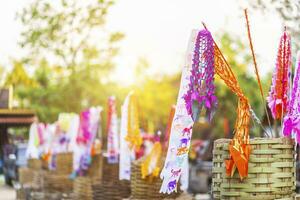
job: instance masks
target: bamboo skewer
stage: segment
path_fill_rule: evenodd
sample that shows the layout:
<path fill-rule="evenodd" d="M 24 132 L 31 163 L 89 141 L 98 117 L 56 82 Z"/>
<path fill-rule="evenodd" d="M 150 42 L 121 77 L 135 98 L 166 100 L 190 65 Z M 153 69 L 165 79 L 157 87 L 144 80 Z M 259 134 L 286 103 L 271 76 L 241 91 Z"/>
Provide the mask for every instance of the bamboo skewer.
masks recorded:
<path fill-rule="evenodd" d="M 271 133 L 271 135 L 273 135 L 272 132 L 271 124 L 269 115 L 267 109 L 267 107 L 264 94 L 262 87 L 261 80 L 259 74 L 258 68 L 254 51 L 254 49 L 251 36 L 249 21 L 248 16 L 247 9 L 244 10 L 246 22 L 247 27 L 248 37 L 249 42 L 252 55 L 254 67 L 255 67 L 255 72 L 256 76 L 260 91 L 264 108 L 267 118 L 269 126 Z M 270 134 L 268 133 L 267 133 L 268 135 Z"/>

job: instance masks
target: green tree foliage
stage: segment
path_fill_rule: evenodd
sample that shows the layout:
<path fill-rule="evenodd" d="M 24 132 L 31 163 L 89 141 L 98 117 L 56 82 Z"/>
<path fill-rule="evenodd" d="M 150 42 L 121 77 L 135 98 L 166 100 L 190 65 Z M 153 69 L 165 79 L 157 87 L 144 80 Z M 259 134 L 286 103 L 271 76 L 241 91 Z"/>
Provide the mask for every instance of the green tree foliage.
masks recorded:
<path fill-rule="evenodd" d="M 300 46 L 299 42 L 300 42 L 299 36 L 300 32 L 300 22 L 299 24 L 300 16 L 300 1 L 298 0 L 284 0 L 280 1 L 276 0 L 257 0 L 253 1 L 249 1 L 250 4 L 252 8 L 256 10 L 260 10 L 264 12 L 273 12 L 273 11 L 277 12 L 282 20 L 282 24 L 288 28 L 288 29 L 292 34 L 293 38 L 296 42 L 292 43 L 297 47 L 295 48 L 299 48 Z"/>
<path fill-rule="evenodd" d="M 24 27 L 22 34 L 22 38 L 20 42 L 21 47 L 28 48 L 29 53 L 26 59 L 35 63 L 45 58 L 49 59 L 56 64 L 67 67 L 73 70 L 79 69 L 82 64 L 102 63 L 103 60 L 109 61 L 112 56 L 116 54 L 118 49 L 114 44 L 122 38 L 124 34 L 117 32 L 108 35 L 104 29 L 105 21 L 109 8 L 114 4 L 114 0 L 88 0 L 84 1 L 68 0 L 60 0 L 56 1 L 46 0 L 36 0 L 24 9 L 18 15 Z"/>
<path fill-rule="evenodd" d="M 160 130 L 165 130 L 170 110 L 172 105 L 176 103 L 179 88 L 180 80 L 180 76 L 178 73 L 177 75 L 160 77 L 160 79 L 153 78 L 149 78 L 139 87 L 135 87 L 135 90 L 138 96 L 139 102 L 139 108 L 141 115 L 141 123 L 144 129 L 148 131 L 148 126 L 149 122 L 154 124 L 155 128 L 155 131 Z"/>
<path fill-rule="evenodd" d="M 30 88 L 22 95 L 22 101 L 28 101 L 30 106 L 37 111 L 42 121 L 54 121 L 59 112 L 78 112 L 86 107 L 103 103 L 107 97 L 103 95 L 108 86 L 102 82 L 108 82 L 110 74 L 114 69 L 113 58 L 118 52 L 117 42 L 125 36 L 120 32 L 108 33 L 105 30 L 105 21 L 109 8 L 115 3 L 111 0 L 89 0 L 85 1 L 67 0 L 52 1 L 50 0 L 35 0 L 18 14 L 24 28 L 21 36 L 20 45 L 28 51 L 27 56 L 21 61 L 28 66 L 32 66 L 35 70 L 34 79 L 37 83 L 37 87 Z"/>
<path fill-rule="evenodd" d="M 7 83 L 13 84 L 17 87 L 29 81 L 35 83 L 17 90 L 16 94 L 23 106 L 29 106 L 37 112 L 41 121 L 54 122 L 60 112 L 78 112 L 87 107 L 101 104 L 104 108 L 104 125 L 105 123 L 107 98 L 112 95 L 116 96 L 118 109 L 120 115 L 120 107 L 129 91 L 135 90 L 138 97 L 141 120 L 141 125 L 145 130 L 152 129 L 152 123 L 156 130 L 164 130 L 167 122 L 171 106 L 175 103 L 178 94 L 180 79 L 180 73 L 169 75 L 149 75 L 148 70 L 150 66 L 149 62 L 144 58 L 139 59 L 135 70 L 136 82 L 134 86 L 124 86 L 110 81 L 110 75 L 114 70 L 113 58 L 118 54 L 117 42 L 123 38 L 123 34 L 117 32 L 109 34 L 104 30 L 105 20 L 108 11 L 113 2 L 109 0 L 90 0 L 86 1 L 66 0 L 57 1 L 43 0 L 35 0 L 18 15 L 24 26 L 20 43 L 23 48 L 28 49 L 28 54 L 20 63 L 16 64 L 12 73 L 7 79 Z M 250 99 L 251 105 L 260 118 L 263 112 L 258 86 L 255 79 L 249 50 L 239 39 L 225 33 L 217 40 L 223 53 L 228 61 L 246 95 Z M 220 79 L 216 78 L 217 95 L 219 99 L 219 106 L 212 124 L 214 135 L 220 137 L 224 135 L 223 124 L 223 119 L 228 118 L 230 131 L 234 129 L 237 101 L 236 96 L 230 91 Z M 24 70 L 24 66 L 33 66 L 34 70 L 33 77 L 29 79 Z M 201 133 L 201 126 L 197 126 L 195 133 Z"/>
<path fill-rule="evenodd" d="M 11 72 L 10 72 L 6 78 L 4 85 L 9 86 L 9 85 L 18 86 L 34 86 L 35 84 L 35 83 L 28 75 L 24 68 L 24 65 L 20 62 L 15 61 L 14 63 L 13 61 L 13 68 Z"/>

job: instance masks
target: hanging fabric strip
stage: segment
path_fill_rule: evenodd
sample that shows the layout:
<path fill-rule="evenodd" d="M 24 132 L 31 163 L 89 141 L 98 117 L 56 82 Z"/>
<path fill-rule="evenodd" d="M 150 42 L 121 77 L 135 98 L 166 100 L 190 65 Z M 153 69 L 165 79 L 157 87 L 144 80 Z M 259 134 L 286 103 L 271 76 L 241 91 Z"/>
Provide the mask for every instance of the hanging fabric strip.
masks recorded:
<path fill-rule="evenodd" d="M 92 107 L 86 110 L 85 110 L 80 113 L 80 120 L 79 133 L 77 139 L 77 145 L 75 149 L 74 148 L 73 159 L 73 167 L 75 171 L 75 173 L 79 174 L 88 169 L 88 168 L 91 163 L 91 150 L 98 131 L 99 130 L 100 120 L 100 116 L 102 109 L 101 107 Z"/>
<path fill-rule="evenodd" d="M 29 136 L 28 147 L 26 151 L 26 156 L 28 159 L 31 158 L 36 158 L 36 160 L 39 156 L 38 145 L 39 145 L 38 126 L 39 124 L 36 122 L 35 122 L 31 124 L 29 132 Z"/>
<path fill-rule="evenodd" d="M 295 70 L 292 90 L 291 97 L 288 107 L 288 112 L 284 119 L 283 126 L 283 135 L 290 137 L 292 133 L 295 134 L 296 139 L 297 143 L 300 143 L 300 51 L 298 51 L 297 60 L 297 65 L 295 66 Z"/>
<path fill-rule="evenodd" d="M 276 64 L 276 68 L 273 74 L 272 81 L 271 89 L 270 90 L 268 98 L 267 96 L 268 105 L 272 113 L 273 118 L 276 119 L 280 119 L 286 113 L 287 109 L 289 93 L 290 76 L 291 60 L 291 38 L 287 31 L 284 31 L 283 35 L 281 36 L 278 51 Z"/>
<path fill-rule="evenodd" d="M 129 98 L 128 110 L 128 114 L 127 127 L 128 131 L 126 137 L 127 142 L 128 140 L 129 146 L 130 148 L 135 150 L 137 152 L 142 144 L 143 141 L 142 138 L 139 127 L 139 115 L 138 111 L 137 98 L 134 93 L 132 93 Z"/>
<path fill-rule="evenodd" d="M 188 157 L 188 152 L 192 130 L 193 124 L 194 122 L 190 113 L 192 110 L 188 113 L 185 100 L 183 97 L 188 93 L 192 66 L 192 62 L 195 44 L 195 41 L 198 33 L 195 29 L 192 33 L 190 38 L 186 55 L 186 60 L 182 72 L 180 87 L 178 96 L 177 101 L 175 113 L 172 124 L 171 129 L 169 140 L 169 144 L 166 159 L 162 170 L 160 176 L 163 180 L 160 192 L 165 193 L 169 193 L 177 191 L 178 185 L 177 185 L 183 169 L 186 157 Z"/>
<path fill-rule="evenodd" d="M 143 161 L 141 165 L 141 169 L 142 179 L 144 179 L 148 176 L 156 177 L 159 175 L 160 169 L 160 165 L 159 167 L 162 151 L 162 147 L 160 143 L 161 142 L 155 142 L 150 153 L 146 157 L 144 161 Z"/>
<path fill-rule="evenodd" d="M 184 94 L 184 99 L 186 103 L 186 108 L 189 115 L 191 115 L 194 121 L 198 120 L 202 108 L 206 108 L 206 117 L 211 120 L 217 106 L 217 99 L 215 95 L 214 76 L 214 57 L 213 40 L 211 35 L 209 31 L 205 30 L 200 30 L 196 38 L 193 57 L 192 62 L 193 60 L 191 71 L 189 87 L 188 91 Z"/>
<path fill-rule="evenodd" d="M 74 149 L 76 145 L 76 140 L 79 129 L 79 115 L 74 113 L 60 113 L 58 117 L 58 121 L 57 123 L 61 131 L 64 141 L 66 143 L 67 149 L 65 150 L 73 152 Z"/>
<path fill-rule="evenodd" d="M 55 124 L 47 124 L 47 126 L 45 128 L 45 138 L 44 149 L 43 153 L 42 158 L 47 164 L 48 162 L 48 166 L 51 170 L 51 162 L 53 150 L 53 144 L 55 136 L 56 126 L 58 126 L 54 123 Z M 78 132 L 77 130 L 76 134 Z"/>
<path fill-rule="evenodd" d="M 79 129 L 79 125 L 80 121 L 79 119 L 79 115 L 74 113 L 70 113 L 72 117 L 71 118 L 69 129 L 67 131 L 67 133 L 66 133 L 70 141 L 68 147 L 68 151 L 69 151 L 73 152 L 76 147 L 76 139 L 78 135 Z"/>
<path fill-rule="evenodd" d="M 119 179 L 122 180 L 130 180 L 131 164 L 131 160 L 135 160 L 135 156 L 134 151 L 131 151 L 131 150 L 127 141 L 126 142 L 126 137 L 128 133 L 128 112 L 130 97 L 133 93 L 129 93 L 127 97 L 125 99 L 124 103 L 121 108 L 121 119 L 120 138 L 120 154 L 119 173 Z"/>
<path fill-rule="evenodd" d="M 185 157 L 183 162 L 184 162 L 183 166 L 183 170 L 180 178 L 180 189 L 183 191 L 187 191 L 189 184 L 189 160 L 188 156 L 186 157 Z"/>
<path fill-rule="evenodd" d="M 119 148 L 118 150 L 119 144 L 118 125 L 116 107 L 116 103 L 115 96 L 114 98 L 113 96 L 109 98 L 108 103 L 108 110 L 107 129 L 108 132 L 107 137 L 107 150 L 108 158 L 107 156 L 108 162 L 109 163 L 117 163 L 118 161 Z"/>
<path fill-rule="evenodd" d="M 225 161 L 226 167 L 226 174 L 232 177 L 237 167 L 241 179 L 247 177 L 248 173 L 248 164 L 250 152 L 249 135 L 250 111 L 250 106 L 248 100 L 244 95 L 238 83 L 236 78 L 227 62 L 215 42 L 214 43 L 215 67 L 215 71 L 218 75 L 225 83 L 231 90 L 231 91 L 237 95 L 238 99 L 237 118 L 235 124 L 235 132 L 234 137 L 230 143 L 229 146 L 230 155 L 230 159 Z"/>

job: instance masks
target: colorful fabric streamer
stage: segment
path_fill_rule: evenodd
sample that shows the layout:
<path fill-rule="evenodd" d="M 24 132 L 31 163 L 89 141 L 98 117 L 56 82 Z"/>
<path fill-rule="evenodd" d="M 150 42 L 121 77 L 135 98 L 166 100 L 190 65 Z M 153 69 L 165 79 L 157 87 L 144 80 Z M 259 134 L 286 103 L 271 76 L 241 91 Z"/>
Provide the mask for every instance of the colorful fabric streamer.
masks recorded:
<path fill-rule="evenodd" d="M 217 105 L 217 99 L 214 93 L 215 91 L 215 87 L 213 82 L 214 78 L 214 54 L 213 39 L 209 31 L 205 30 L 193 32 L 192 40 L 189 45 L 194 50 L 188 49 L 187 58 L 187 63 L 183 70 L 182 75 L 181 85 L 178 97 L 175 115 L 172 126 L 168 152 L 164 167 L 161 173 L 161 177 L 163 181 L 160 192 L 166 193 L 170 193 L 177 190 L 178 181 L 183 172 L 187 170 L 187 162 L 193 125 L 195 120 L 197 121 L 203 108 L 206 108 L 206 116 L 210 121 L 212 118 Z M 184 186 L 180 189 L 186 189 L 188 183 L 184 183 Z M 187 182 L 185 178 L 183 182 Z"/>
<path fill-rule="evenodd" d="M 59 130 L 61 131 L 60 142 L 60 144 L 65 146 L 65 150 L 63 151 L 73 151 L 76 146 L 76 141 L 79 129 L 79 120 L 80 122 L 79 115 L 78 115 L 74 113 L 60 113 L 58 117 L 57 125 L 59 126 Z"/>
<path fill-rule="evenodd" d="M 291 96 L 291 98 L 288 107 L 288 112 L 286 116 L 284 117 L 283 128 L 283 135 L 289 137 L 292 133 L 296 135 L 295 136 L 297 143 L 300 143 L 300 50 L 298 53 L 297 60 L 297 64 L 295 67 L 295 71 Z"/>
<path fill-rule="evenodd" d="M 52 169 L 52 156 L 54 151 L 53 149 L 53 145 L 55 136 L 56 128 L 57 130 L 57 126 L 54 122 L 54 124 L 47 124 L 45 128 L 44 141 L 43 149 L 44 149 L 41 157 L 44 161 L 48 163 L 49 170 L 50 169 Z"/>
<path fill-rule="evenodd" d="M 130 148 L 136 150 L 134 151 L 139 151 L 139 149 L 143 142 L 139 127 L 139 115 L 138 111 L 137 98 L 134 93 L 132 93 L 129 98 L 128 110 L 127 127 L 128 131 L 125 139 L 128 141 L 129 145 Z"/>
<path fill-rule="evenodd" d="M 196 37 L 194 32 L 190 45 L 194 47 L 193 53 L 189 47 L 187 55 L 187 63 L 183 69 L 182 76 L 175 114 L 172 126 L 169 145 L 168 152 L 164 167 L 161 173 L 161 177 L 163 181 L 160 192 L 166 193 L 170 193 L 177 190 L 177 184 L 182 171 L 187 168 L 184 164 L 189 150 L 191 134 L 194 121 L 198 119 L 200 112 L 204 105 L 206 109 L 206 115 L 208 119 L 212 118 L 214 110 L 216 106 L 216 98 L 214 95 L 214 87 L 213 82 L 214 74 L 214 70 L 231 90 L 238 96 L 238 100 L 237 119 L 235 125 L 235 134 L 233 139 L 229 145 L 230 159 L 225 161 L 227 174 L 232 176 L 237 168 L 241 179 L 245 178 L 248 174 L 248 163 L 250 152 L 249 136 L 250 106 L 248 100 L 244 95 L 232 71 L 208 30 L 197 31 Z M 197 61 L 199 58 L 199 64 Z"/>
<path fill-rule="evenodd" d="M 194 43 L 196 39 L 198 32 L 193 30 L 190 40 L 187 52 L 186 58 L 186 62 L 183 68 L 182 73 L 180 87 L 178 96 L 177 100 L 176 109 L 171 128 L 168 150 L 166 159 L 162 170 L 160 176 L 163 180 L 160 192 L 165 193 L 169 193 L 177 191 L 178 186 L 178 182 L 183 170 L 186 166 L 185 161 L 188 156 L 188 152 L 189 148 L 192 131 L 193 124 L 194 122 L 192 118 L 191 114 L 188 113 L 184 96 L 188 92 L 189 86 L 189 82 L 191 74 Z"/>
<path fill-rule="evenodd" d="M 248 164 L 250 153 L 251 148 L 249 142 L 249 135 L 250 113 L 250 106 L 248 100 L 243 93 L 238 83 L 236 78 L 227 62 L 215 42 L 214 43 L 214 51 L 215 71 L 218 76 L 222 79 L 232 92 L 236 94 L 238 98 L 237 118 L 235 124 L 235 133 L 233 138 L 229 145 L 230 159 L 225 161 L 226 167 L 226 172 L 228 176 L 233 176 L 236 169 L 238 170 L 241 180 L 248 176 Z"/>
<path fill-rule="evenodd" d="M 130 180 L 131 168 L 131 160 L 135 160 L 135 152 L 130 149 L 129 144 L 126 139 L 126 137 L 128 133 L 128 113 L 130 97 L 133 93 L 129 93 L 127 97 L 125 99 L 121 109 L 121 119 L 120 138 L 120 154 L 119 173 L 119 179 L 122 180 Z"/>
<path fill-rule="evenodd" d="M 289 90 L 290 79 L 291 61 L 291 37 L 285 30 L 282 36 L 281 35 L 278 51 L 276 64 L 276 68 L 273 74 L 272 81 L 271 89 L 270 90 L 268 98 L 267 96 L 268 105 L 272 113 L 273 119 L 280 119 L 286 113 L 288 104 Z"/>
<path fill-rule="evenodd" d="M 28 147 L 26 151 L 26 157 L 29 158 L 33 158 L 37 159 L 42 155 L 43 151 L 44 138 L 45 130 L 45 125 L 42 123 L 34 122 L 33 124 L 32 122 L 29 132 L 29 136 Z"/>
<path fill-rule="evenodd" d="M 142 179 L 144 179 L 149 176 L 156 177 L 159 175 L 160 169 L 160 165 L 159 167 L 162 151 L 162 147 L 160 143 L 161 142 L 155 142 L 150 153 L 146 157 L 144 161 L 143 161 L 141 165 L 141 169 Z"/>
<path fill-rule="evenodd" d="M 185 101 L 187 110 L 189 115 L 191 115 L 194 121 L 197 121 L 200 113 L 203 107 L 206 109 L 206 115 L 209 120 L 211 120 L 217 106 L 217 99 L 215 95 L 214 76 L 214 57 L 213 40 L 211 35 L 209 31 L 205 30 L 201 30 L 198 34 L 196 38 L 192 66 L 190 79 L 189 88 L 187 92 L 184 96 Z"/>
<path fill-rule="evenodd" d="M 91 163 L 91 154 L 94 140 L 95 140 L 97 133 L 99 129 L 100 121 L 100 114 L 103 108 L 99 107 L 92 107 L 86 110 L 85 110 L 80 113 L 80 122 L 79 131 L 77 139 L 77 145 L 75 151 L 74 149 L 73 158 L 73 165 L 74 171 L 76 174 L 80 174 L 84 171 L 88 169 L 88 168 Z"/>
<path fill-rule="evenodd" d="M 108 158 L 107 156 L 108 162 L 109 163 L 116 163 L 118 162 L 119 146 L 118 124 L 117 114 L 116 107 L 116 103 L 115 96 L 114 98 L 113 96 L 108 99 L 108 109 L 107 128 L 108 133 L 107 136 L 107 150 Z"/>

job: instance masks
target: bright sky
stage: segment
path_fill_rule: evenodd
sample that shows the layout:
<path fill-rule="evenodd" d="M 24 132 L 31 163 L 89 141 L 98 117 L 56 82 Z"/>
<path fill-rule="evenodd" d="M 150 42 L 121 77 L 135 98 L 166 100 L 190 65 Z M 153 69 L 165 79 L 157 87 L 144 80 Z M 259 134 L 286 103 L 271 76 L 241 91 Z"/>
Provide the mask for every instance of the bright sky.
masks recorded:
<path fill-rule="evenodd" d="M 181 69 L 184 59 L 184 55 L 191 30 L 197 28 L 202 28 L 201 21 L 204 21 L 214 36 L 221 30 L 229 31 L 242 39 L 248 46 L 244 16 L 243 11 L 237 3 L 242 1 L 232 0 L 141 0 L 118 0 L 111 10 L 107 22 L 107 29 L 113 31 L 120 31 L 125 33 L 126 37 L 120 44 L 121 50 L 120 55 L 116 58 L 117 68 L 115 79 L 125 83 L 132 83 L 134 78 L 132 71 L 137 62 L 138 58 L 142 57 L 147 59 L 150 64 L 150 73 L 170 73 L 177 72 Z M 258 59 L 259 67 L 262 75 L 269 71 L 274 67 L 276 52 L 282 28 L 281 22 L 275 13 L 270 13 L 263 15 L 258 12 L 250 12 L 249 15 L 252 31 L 254 46 Z M 7 66 L 11 57 L 20 57 L 20 52 L 17 42 L 21 27 L 19 23 L 15 21 L 15 13 L 32 0 L 15 0 L 13 1 L 3 1 L 0 5 L 0 25 L 1 29 L 0 46 L 0 64 Z M 253 66 L 249 66 L 249 71 L 253 70 Z"/>

